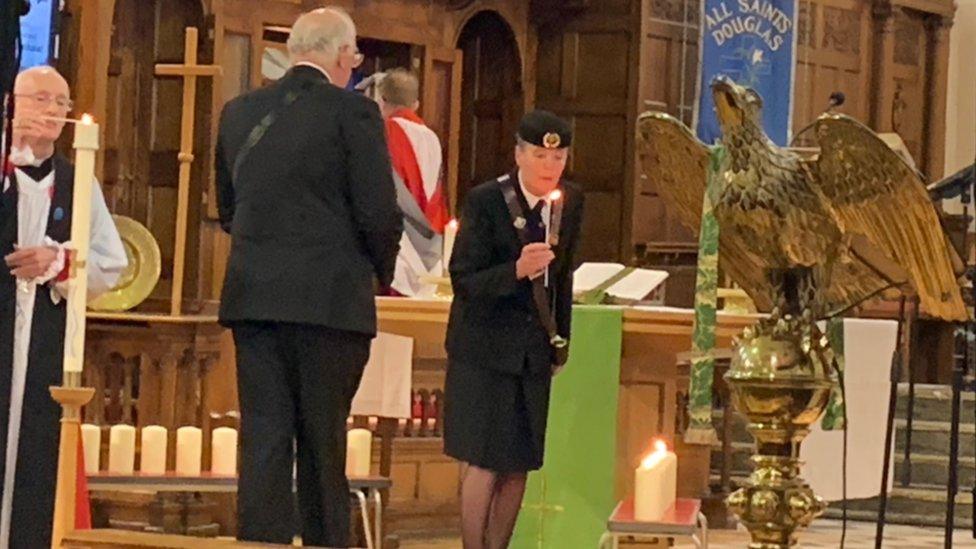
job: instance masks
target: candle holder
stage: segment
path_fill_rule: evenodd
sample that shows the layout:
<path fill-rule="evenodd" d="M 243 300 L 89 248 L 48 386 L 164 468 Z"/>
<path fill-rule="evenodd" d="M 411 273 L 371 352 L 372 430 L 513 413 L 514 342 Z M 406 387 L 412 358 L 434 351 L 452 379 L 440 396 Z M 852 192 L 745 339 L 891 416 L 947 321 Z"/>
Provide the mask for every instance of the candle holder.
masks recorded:
<path fill-rule="evenodd" d="M 51 396 L 62 406 L 62 418 L 60 430 L 59 452 L 54 516 L 52 532 L 52 547 L 60 547 L 62 538 L 75 529 L 77 480 L 78 470 L 78 454 L 77 450 L 81 434 L 80 420 L 82 407 L 90 401 L 94 395 L 94 388 L 80 387 L 80 374 L 66 373 L 63 386 L 50 387 Z"/>
<path fill-rule="evenodd" d="M 727 502 L 730 510 L 737 515 L 752 535 L 751 549 L 786 549 L 797 544 L 796 530 L 807 526 L 826 509 L 826 504 L 799 476 L 800 462 L 798 458 L 801 442 L 825 408 L 836 379 L 832 366 L 834 357 L 827 340 L 807 313 L 800 318 L 776 312 L 747 330 L 736 342 L 730 369 L 726 376 L 735 409 L 749 420 L 748 429 L 757 442 L 757 453 L 751 459 L 755 468 L 744 486 L 729 496 Z"/>
<path fill-rule="evenodd" d="M 440 276 L 427 275 L 419 277 L 421 282 L 427 284 L 432 284 L 436 286 L 434 297 L 444 300 L 452 300 L 454 295 L 451 280 L 449 276 Z"/>

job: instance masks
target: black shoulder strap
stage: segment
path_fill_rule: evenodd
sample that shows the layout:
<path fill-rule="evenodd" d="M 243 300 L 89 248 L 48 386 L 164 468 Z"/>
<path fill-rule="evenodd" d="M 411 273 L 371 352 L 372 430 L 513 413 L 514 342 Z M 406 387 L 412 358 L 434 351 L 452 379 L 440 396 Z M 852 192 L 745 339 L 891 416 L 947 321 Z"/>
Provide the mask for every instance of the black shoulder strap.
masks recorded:
<path fill-rule="evenodd" d="M 256 126 L 252 128 L 245 142 L 237 153 L 232 170 L 232 181 L 236 182 L 239 171 L 248 156 L 252 150 L 261 140 L 267 132 L 270 127 L 277 121 L 278 117 L 300 98 L 305 90 L 291 90 L 287 91 L 280 104 L 265 115 Z"/>
<path fill-rule="evenodd" d="M 550 342 L 556 347 L 564 347 L 566 342 L 559 336 L 553 310 L 550 305 L 550 299 L 544 283 L 543 277 L 539 276 L 531 281 L 533 298 L 538 314 L 543 326 L 550 338 Z M 527 222 L 523 215 L 513 178 L 499 179 L 504 198 L 519 239 L 523 246 L 529 244 L 526 228 Z M 554 210 L 558 207 L 561 215 L 561 201 L 557 201 L 554 206 Z M 552 244 L 552 238 L 550 238 L 550 244 Z M 553 225 L 557 224 L 554 219 Z"/>

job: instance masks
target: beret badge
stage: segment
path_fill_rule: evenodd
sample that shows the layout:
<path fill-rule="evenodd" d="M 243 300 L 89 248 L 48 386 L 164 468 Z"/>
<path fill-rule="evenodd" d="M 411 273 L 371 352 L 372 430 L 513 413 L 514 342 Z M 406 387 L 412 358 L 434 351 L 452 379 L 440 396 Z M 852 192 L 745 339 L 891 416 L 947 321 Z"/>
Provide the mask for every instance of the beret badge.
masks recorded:
<path fill-rule="evenodd" d="M 561 139 L 559 134 L 554 132 L 548 132 L 543 137 L 543 143 L 544 147 L 548 149 L 552 149 L 559 148 L 561 143 Z"/>

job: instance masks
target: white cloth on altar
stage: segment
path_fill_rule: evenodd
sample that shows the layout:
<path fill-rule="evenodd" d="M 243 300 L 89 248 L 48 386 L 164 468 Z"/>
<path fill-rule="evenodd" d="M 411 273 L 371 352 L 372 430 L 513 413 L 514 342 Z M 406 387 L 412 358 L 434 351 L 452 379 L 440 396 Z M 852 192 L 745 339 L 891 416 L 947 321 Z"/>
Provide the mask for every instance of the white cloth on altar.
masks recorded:
<path fill-rule="evenodd" d="M 38 287 L 42 287 L 52 279 L 51 272 L 36 280 L 17 280 L 11 392 L 3 485 L 3 497 L 0 503 L 0 547 L 8 547 L 14 494 L 20 431 L 34 310 Z M 101 294 L 113 287 L 128 263 L 125 250 L 104 200 L 97 180 L 92 187 L 90 247 L 87 264 L 88 269 L 89 299 Z M 17 188 L 18 226 L 17 243 L 20 248 L 48 245 L 60 247 L 59 258 L 63 264 L 64 244 L 55 242 L 46 236 L 55 175 L 53 171 L 38 182 L 20 170 L 15 170 Z M 51 284 L 47 294 L 39 297 L 50 299 L 56 303 L 68 295 L 66 283 Z M 13 184 L 9 178 L 4 178 L 4 186 Z"/>
<path fill-rule="evenodd" d="M 890 382 L 891 361 L 897 344 L 897 322 L 889 320 L 844 319 L 844 345 L 846 401 L 848 420 L 848 454 L 847 495 L 850 500 L 879 496 L 881 479 Z M 829 501 L 842 500 L 843 431 L 823 431 L 819 419 L 801 446 L 802 474 L 817 494 Z M 892 487 L 893 473 L 889 476 L 888 489 Z"/>
<path fill-rule="evenodd" d="M 351 414 L 356 415 L 392 418 L 410 418 L 413 345 L 413 338 L 380 332 L 372 342 L 369 360 L 365 368 L 359 388 L 352 402 Z"/>

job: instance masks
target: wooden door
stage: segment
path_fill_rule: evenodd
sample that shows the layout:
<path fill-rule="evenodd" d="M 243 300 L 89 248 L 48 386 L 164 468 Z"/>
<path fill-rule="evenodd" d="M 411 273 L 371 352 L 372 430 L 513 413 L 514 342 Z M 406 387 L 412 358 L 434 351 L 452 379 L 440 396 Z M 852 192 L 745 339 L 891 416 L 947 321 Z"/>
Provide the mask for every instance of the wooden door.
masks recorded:
<path fill-rule="evenodd" d="M 927 138 L 926 133 L 928 120 L 931 115 L 931 98 L 928 94 L 929 86 L 929 37 L 925 14 L 906 8 L 900 8 L 895 11 L 894 63 L 892 73 L 894 81 L 894 92 L 890 128 L 901 136 L 921 172 L 928 173 L 929 169 L 926 146 Z M 940 164 L 938 168 L 940 172 L 942 159 L 938 159 Z"/>
<path fill-rule="evenodd" d="M 458 46 L 463 53 L 463 64 L 461 84 L 461 109 L 459 154 L 458 200 L 462 200 L 465 192 L 473 186 L 507 172 L 513 165 L 513 154 L 517 126 L 523 112 L 524 96 L 521 78 L 521 63 L 515 38 L 511 29 L 500 16 L 492 12 L 482 12 L 470 20 L 462 31 Z"/>
<path fill-rule="evenodd" d="M 581 185 L 586 193 L 586 207 L 580 253 L 581 259 L 601 261 L 629 259 L 632 254 L 629 244 L 634 153 L 634 122 L 638 110 L 636 94 L 640 45 L 638 18 L 639 2 L 635 0 L 600 0 L 578 10 L 566 10 L 553 20 L 539 26 L 537 94 L 537 106 L 549 110 L 570 120 L 574 128 L 574 141 L 567 176 Z"/>
<path fill-rule="evenodd" d="M 797 39 L 797 54 L 795 74 L 792 131 L 798 145 L 815 146 L 812 133 L 802 133 L 827 108 L 830 95 L 840 91 L 845 97 L 845 104 L 836 110 L 866 123 L 870 121 L 870 104 L 873 99 L 870 87 L 871 15 L 871 4 L 856 0 L 800 0 L 798 4 Z"/>
<path fill-rule="evenodd" d="M 459 140 L 461 120 L 461 78 L 463 62 L 463 54 L 461 50 L 443 48 L 427 47 L 424 53 L 422 84 L 421 113 L 426 123 L 437 133 L 442 145 L 442 166 L 445 188 L 448 194 L 449 210 L 452 215 L 457 215 Z"/>
<path fill-rule="evenodd" d="M 697 86 L 700 72 L 698 51 L 701 2 L 697 0 L 643 0 L 641 21 L 642 29 L 638 101 L 640 111 L 656 111 L 669 113 L 683 121 L 689 128 L 693 128 Z M 638 170 L 634 179 L 634 192 L 632 242 L 647 244 L 651 250 L 662 248 L 697 249 L 698 236 L 687 229 L 674 214 L 670 213 L 652 182 L 642 177 Z"/>
<path fill-rule="evenodd" d="M 159 78 L 154 75 L 155 65 L 161 63 L 181 63 L 183 59 L 184 33 L 187 26 L 197 26 L 202 37 L 208 36 L 200 3 L 193 0 L 118 0 L 115 11 L 110 62 L 106 124 L 104 184 L 109 204 L 115 213 L 131 217 L 146 226 L 159 244 L 162 257 L 162 276 L 145 308 L 160 308 L 170 295 L 175 241 L 175 221 L 183 80 L 176 78 Z M 196 129 L 193 150 L 196 159 L 191 170 L 190 208 L 188 222 L 184 298 L 195 301 L 201 297 L 199 278 L 200 223 L 204 192 L 210 171 L 211 136 L 209 131 L 213 82 L 206 78 L 198 80 L 196 108 Z M 210 63 L 213 58 L 212 42 L 203 38 L 199 48 L 200 63 Z"/>

